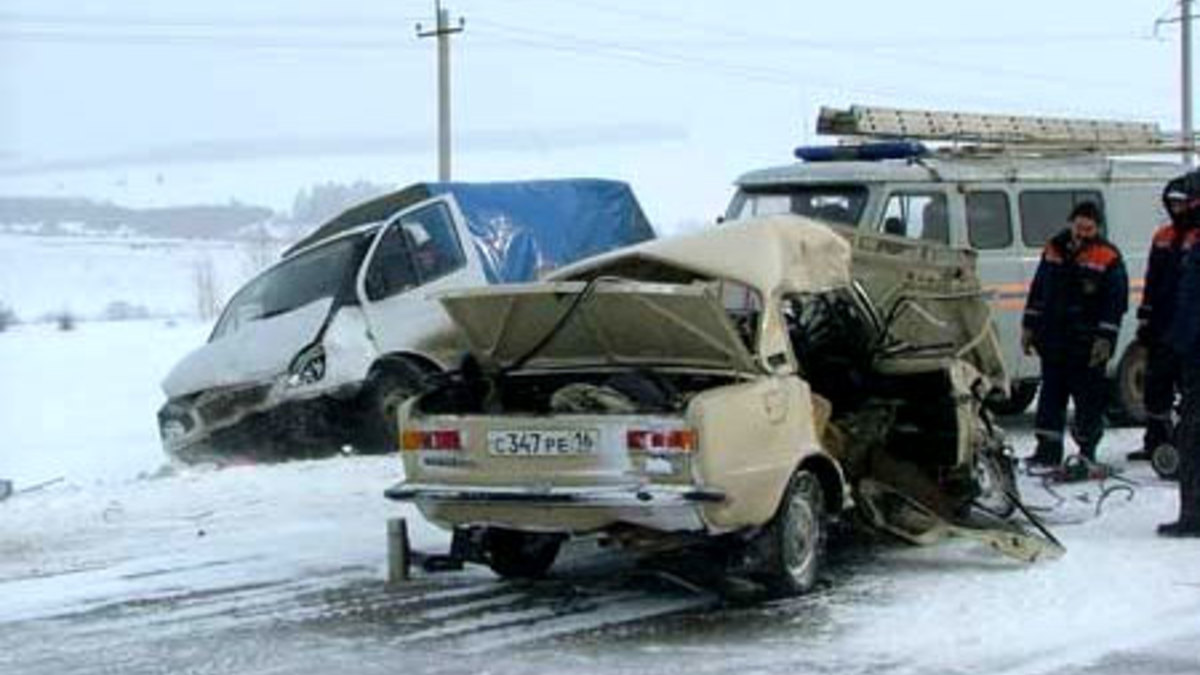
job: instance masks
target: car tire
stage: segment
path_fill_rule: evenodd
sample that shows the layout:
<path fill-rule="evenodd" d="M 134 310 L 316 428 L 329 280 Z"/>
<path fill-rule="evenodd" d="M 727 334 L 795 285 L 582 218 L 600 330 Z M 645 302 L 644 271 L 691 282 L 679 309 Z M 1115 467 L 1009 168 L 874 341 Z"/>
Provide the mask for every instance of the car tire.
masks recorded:
<path fill-rule="evenodd" d="M 484 534 L 483 543 L 485 558 L 488 565 L 497 575 L 507 579 L 528 579 L 544 577 L 555 561 L 564 539 L 561 535 L 523 532 L 497 528 L 491 528 Z"/>
<path fill-rule="evenodd" d="M 377 372 L 371 376 L 365 388 L 361 406 L 364 434 L 362 451 L 369 454 L 384 454 L 398 450 L 398 411 L 400 406 L 418 390 L 416 373 L 408 370 L 388 368 Z"/>
<path fill-rule="evenodd" d="M 1113 382 L 1113 393 L 1108 415 L 1112 423 L 1133 426 L 1145 424 L 1146 418 L 1144 399 L 1144 385 L 1148 359 L 1148 351 L 1144 345 L 1138 342 L 1133 342 L 1127 347 L 1118 364 Z"/>
<path fill-rule="evenodd" d="M 806 470 L 798 470 L 790 481 L 775 515 L 766 531 L 769 547 L 766 573 L 768 587 L 775 595 L 796 595 L 810 591 L 815 585 L 824 559 L 826 536 L 826 516 L 823 489 L 816 475 Z"/>
<path fill-rule="evenodd" d="M 1009 416 L 1021 414 L 1026 411 L 1036 396 L 1040 383 L 1036 380 L 1024 380 L 1017 382 L 1013 382 L 1010 389 L 1010 396 L 1003 398 L 989 399 L 986 404 L 988 409 L 996 415 Z"/>

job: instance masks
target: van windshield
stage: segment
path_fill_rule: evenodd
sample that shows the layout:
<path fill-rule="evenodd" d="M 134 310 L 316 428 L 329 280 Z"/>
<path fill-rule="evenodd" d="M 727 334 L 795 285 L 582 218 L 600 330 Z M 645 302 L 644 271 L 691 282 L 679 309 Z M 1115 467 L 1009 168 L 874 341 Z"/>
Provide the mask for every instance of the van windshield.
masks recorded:
<path fill-rule="evenodd" d="M 290 258 L 261 274 L 236 293 L 223 312 L 210 338 L 210 342 L 237 331 L 241 326 L 254 321 L 290 312 L 318 300 L 335 296 L 346 280 L 356 269 L 370 239 L 361 235 L 341 238 Z"/>
<path fill-rule="evenodd" d="M 864 185 L 791 185 L 769 186 L 744 186 L 731 206 L 728 219 L 733 220 L 753 217 L 791 213 L 839 224 L 852 225 L 858 224 L 868 197 L 868 191 Z"/>

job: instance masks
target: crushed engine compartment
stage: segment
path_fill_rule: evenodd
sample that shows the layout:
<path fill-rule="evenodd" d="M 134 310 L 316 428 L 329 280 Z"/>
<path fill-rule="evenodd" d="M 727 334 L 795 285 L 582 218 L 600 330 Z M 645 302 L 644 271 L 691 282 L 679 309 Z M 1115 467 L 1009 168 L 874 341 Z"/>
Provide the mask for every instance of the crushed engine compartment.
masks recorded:
<path fill-rule="evenodd" d="M 623 414 L 638 413 L 679 413 L 696 393 L 736 381 L 733 376 L 690 372 L 664 372 L 647 368 L 558 372 L 522 372 L 503 374 L 484 374 L 470 356 L 466 358 L 462 368 L 446 377 L 441 384 L 420 398 L 418 411 L 424 414 L 540 414 L 563 413 Z"/>

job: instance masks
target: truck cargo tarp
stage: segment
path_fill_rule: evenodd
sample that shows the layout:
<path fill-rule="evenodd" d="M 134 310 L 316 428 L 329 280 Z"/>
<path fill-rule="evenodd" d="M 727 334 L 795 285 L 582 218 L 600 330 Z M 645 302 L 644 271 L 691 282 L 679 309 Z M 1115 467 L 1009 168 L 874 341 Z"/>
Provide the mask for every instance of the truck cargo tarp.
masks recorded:
<path fill-rule="evenodd" d="M 462 212 L 489 282 L 502 283 L 529 281 L 565 264 L 617 248 L 654 238 L 655 234 L 628 184 L 618 181 L 599 179 L 563 179 L 479 183 L 455 182 L 415 184 L 352 208 L 322 226 L 287 251 L 285 256 L 341 231 L 369 223 L 386 220 L 399 211 L 434 196 L 451 195 Z"/>
<path fill-rule="evenodd" d="M 654 238 L 654 234 L 629 186 L 623 182 L 595 179 L 577 179 L 491 183 L 437 183 L 428 185 L 432 194 L 452 194 L 463 213 L 490 283 L 504 283 L 534 280 L 554 268 L 600 253 Z"/>

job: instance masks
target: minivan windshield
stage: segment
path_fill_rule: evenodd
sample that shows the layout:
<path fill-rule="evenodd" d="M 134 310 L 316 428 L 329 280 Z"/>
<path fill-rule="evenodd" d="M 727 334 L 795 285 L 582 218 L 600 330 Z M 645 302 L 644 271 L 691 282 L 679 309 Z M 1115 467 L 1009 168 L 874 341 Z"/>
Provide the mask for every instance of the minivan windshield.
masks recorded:
<path fill-rule="evenodd" d="M 839 224 L 852 225 L 858 224 L 868 197 L 868 190 L 864 185 L 804 185 L 744 186 L 735 199 L 727 218 L 733 220 L 762 216 L 790 213 Z"/>
<path fill-rule="evenodd" d="M 356 271 L 369 239 L 364 235 L 343 237 L 290 258 L 261 274 L 235 294 L 225 309 L 212 334 L 210 342 L 234 332 L 247 323 L 289 312 L 318 300 L 335 296 L 349 275 Z"/>

